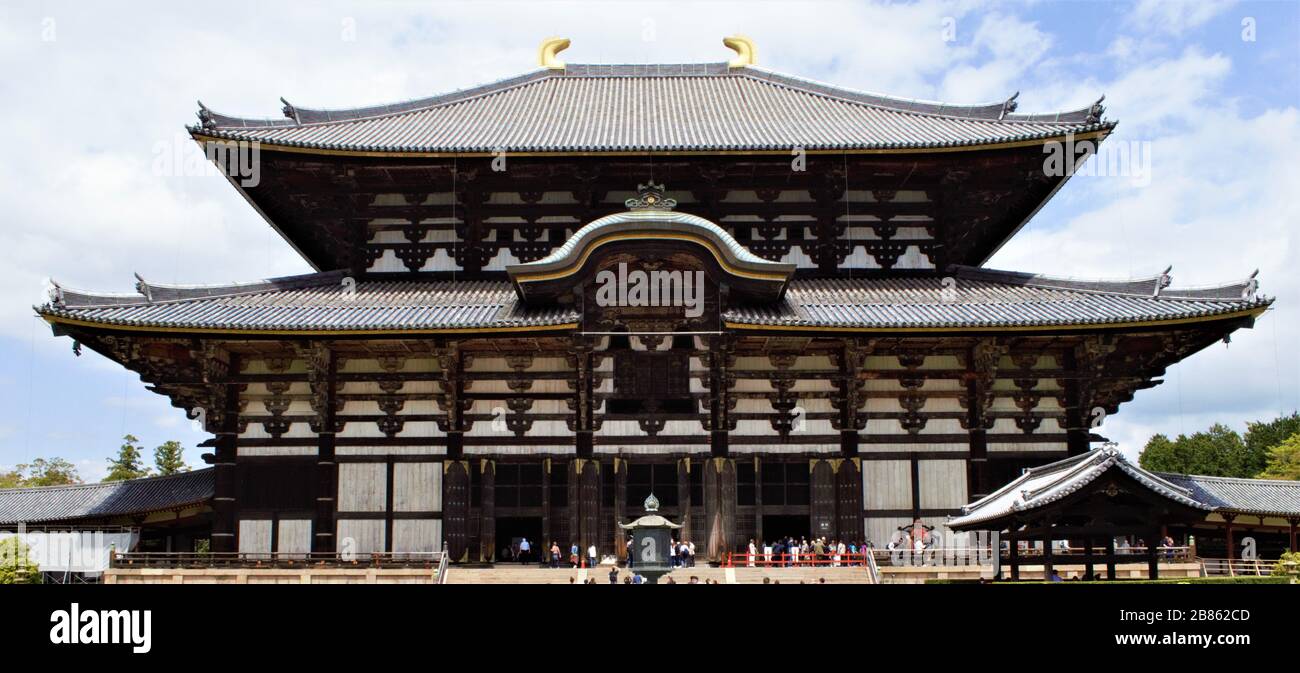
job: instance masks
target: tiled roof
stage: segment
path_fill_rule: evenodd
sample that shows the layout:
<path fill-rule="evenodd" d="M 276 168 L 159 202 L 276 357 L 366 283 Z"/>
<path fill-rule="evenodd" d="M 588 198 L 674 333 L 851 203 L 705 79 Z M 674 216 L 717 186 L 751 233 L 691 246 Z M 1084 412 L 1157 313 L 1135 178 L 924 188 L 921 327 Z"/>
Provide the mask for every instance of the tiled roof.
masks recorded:
<path fill-rule="evenodd" d="M 1262 297 L 1242 298 L 1242 284 L 1195 290 L 1163 289 L 1159 298 L 1151 296 L 1157 279 L 1122 282 L 1066 280 L 964 267 L 952 267 L 949 287 L 942 278 L 856 278 L 791 280 L 783 299 L 769 304 L 747 304 L 728 308 L 723 317 L 729 324 L 795 328 L 806 327 L 892 329 L 994 328 L 1124 324 L 1203 318 L 1265 309 L 1272 300 Z M 577 311 L 561 305 L 525 306 L 508 281 L 386 280 L 372 279 L 345 286 L 343 272 L 328 272 L 242 285 L 212 287 L 140 286 L 149 295 L 95 295 L 61 288 L 59 300 L 36 309 L 51 322 L 71 320 L 113 326 L 177 329 L 334 331 L 429 330 L 539 328 L 577 323 Z"/>
<path fill-rule="evenodd" d="M 1130 281 L 1085 281 L 955 266 L 947 277 L 799 279 L 791 282 L 783 301 L 772 304 L 733 308 L 724 316 L 729 323 L 778 327 L 910 328 L 1033 327 L 1122 324 L 1208 317 L 1264 308 L 1272 301 L 1262 296 L 1244 298 L 1245 284 L 1190 290 L 1164 288 L 1158 298 L 1153 296 L 1158 278 Z"/>
<path fill-rule="evenodd" d="M 508 281 L 364 280 L 345 285 L 346 275 L 341 271 L 278 279 L 255 284 L 215 287 L 173 287 L 148 285 L 149 298 L 90 294 L 61 289 L 62 300 L 36 309 L 44 316 L 118 326 L 175 329 L 301 330 L 316 331 L 499 329 L 554 326 L 576 322 L 578 316 L 571 308 L 557 307 L 530 308 L 521 305 Z"/>
<path fill-rule="evenodd" d="M 1196 499 L 1214 505 L 1217 510 L 1248 514 L 1271 515 L 1286 517 L 1300 516 L 1300 481 L 1290 481 L 1157 473 L 1167 480 L 1190 490 Z"/>
<path fill-rule="evenodd" d="M 1022 475 L 988 496 L 963 507 L 960 515 L 948 519 L 946 523 L 952 529 L 971 528 L 983 523 L 997 520 L 1009 514 L 1030 511 L 1060 500 L 1091 483 L 1110 469 L 1118 469 L 1158 494 L 1187 506 L 1209 511 L 1214 506 L 1201 501 L 1188 489 L 1127 461 L 1119 450 L 1114 448 L 1102 448 L 1049 464 L 1026 470 Z"/>
<path fill-rule="evenodd" d="M 214 489 L 213 469 L 209 468 L 163 477 L 155 477 L 124 481 L 66 486 L 0 489 L 0 524 L 49 522 L 140 514 L 203 503 L 212 498 Z"/>
<path fill-rule="evenodd" d="M 239 118 L 215 113 L 200 104 L 201 125 L 191 128 L 195 135 L 303 148 L 374 152 L 457 153 L 519 152 L 786 151 L 796 147 L 812 150 L 946 148 L 1032 140 L 1111 129 L 1115 123 L 1099 121 L 1100 107 L 1046 115 L 1015 115 L 1013 100 L 984 105 L 963 106 L 907 100 L 844 89 L 753 67 L 731 68 L 722 63 L 674 65 L 570 65 L 562 70 L 544 70 L 461 91 L 403 103 L 346 110 L 315 110 L 285 104 L 286 119 L 264 120 Z"/>

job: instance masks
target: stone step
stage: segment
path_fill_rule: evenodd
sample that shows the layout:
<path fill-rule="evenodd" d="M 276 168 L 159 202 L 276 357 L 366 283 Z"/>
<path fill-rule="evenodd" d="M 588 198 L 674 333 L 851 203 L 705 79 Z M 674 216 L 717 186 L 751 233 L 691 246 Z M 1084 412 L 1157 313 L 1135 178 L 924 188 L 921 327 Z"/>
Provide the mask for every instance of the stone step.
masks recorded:
<path fill-rule="evenodd" d="M 834 584 L 871 584 L 870 576 L 865 568 L 833 568 L 829 567 L 811 568 L 725 568 L 705 566 L 699 566 L 692 568 L 678 568 L 669 574 L 677 584 L 687 584 L 693 575 L 702 583 L 710 579 L 719 583 L 762 584 L 765 577 L 782 584 L 817 583 Z M 560 584 L 581 583 L 588 577 L 594 577 L 598 584 L 608 584 L 608 565 L 591 569 L 519 567 L 501 566 L 490 568 L 460 568 L 453 565 L 448 571 L 447 584 Z M 627 569 L 619 567 L 619 581 L 626 575 Z"/>

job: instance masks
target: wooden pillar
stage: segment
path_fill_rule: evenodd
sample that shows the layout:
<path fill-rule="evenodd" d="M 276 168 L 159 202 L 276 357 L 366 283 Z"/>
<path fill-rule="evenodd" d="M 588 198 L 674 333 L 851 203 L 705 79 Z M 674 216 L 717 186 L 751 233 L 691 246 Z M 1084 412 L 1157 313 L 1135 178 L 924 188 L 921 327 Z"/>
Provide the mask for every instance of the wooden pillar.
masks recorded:
<path fill-rule="evenodd" d="M 1083 408 L 1081 387 L 1085 384 L 1078 377 L 1082 372 L 1077 355 L 1071 350 L 1067 350 L 1064 359 L 1065 368 L 1076 375 L 1064 381 L 1064 390 L 1066 419 L 1065 424 L 1067 439 L 1067 454 L 1071 456 L 1080 455 L 1088 452 L 1090 448 L 1091 421 L 1090 410 Z"/>
<path fill-rule="evenodd" d="M 1223 514 L 1225 522 L 1225 531 L 1226 553 L 1229 561 L 1236 559 L 1236 549 L 1233 523 L 1236 517 L 1234 514 Z"/>
<path fill-rule="evenodd" d="M 753 458 L 754 464 L 755 486 L 754 484 L 755 502 L 755 527 L 756 543 L 761 547 L 765 539 L 763 528 L 763 513 L 764 511 L 762 493 L 762 486 L 763 482 L 762 475 L 763 463 L 761 458 L 757 454 Z"/>
<path fill-rule="evenodd" d="M 1289 532 L 1289 548 L 1292 553 L 1298 552 L 1297 543 L 1297 524 L 1298 520 L 1295 518 L 1288 518 Z"/>
<path fill-rule="evenodd" d="M 1043 576 L 1044 581 L 1049 581 L 1054 568 L 1054 551 L 1052 547 L 1053 541 L 1049 526 L 1048 532 L 1043 534 Z"/>
<path fill-rule="evenodd" d="M 614 509 L 613 517 L 615 522 L 613 538 L 617 558 L 625 560 L 627 555 L 626 542 L 627 534 L 617 524 L 634 520 L 638 518 L 628 511 L 627 500 L 627 476 L 629 465 L 628 460 L 616 457 L 614 461 L 615 474 L 612 476 L 615 480 Z"/>
<path fill-rule="evenodd" d="M 1149 533 L 1150 536 L 1147 541 L 1148 571 L 1148 579 L 1159 579 L 1159 551 L 1160 529 L 1156 528 Z"/>
<path fill-rule="evenodd" d="M 1011 581 L 1019 581 L 1019 569 L 1020 561 L 1018 544 L 1019 542 L 1018 536 L 1008 533 L 1008 545 L 1009 553 L 1008 564 L 1010 565 Z"/>
<path fill-rule="evenodd" d="M 532 554 L 534 560 L 540 560 L 543 546 L 549 546 L 552 536 L 552 518 L 554 514 L 554 505 L 551 498 L 552 486 L 552 473 L 553 459 L 548 457 L 543 459 L 542 465 L 543 469 L 542 478 L 542 524 L 541 539 L 532 541 Z"/>
<path fill-rule="evenodd" d="M 221 417 L 215 438 L 213 463 L 214 467 L 213 526 L 210 548 L 213 553 L 230 553 L 238 551 L 237 530 L 237 468 L 236 461 L 238 437 L 238 387 L 229 385 L 226 392 L 226 411 Z"/>
<path fill-rule="evenodd" d="M 991 487 L 989 483 L 987 449 L 987 432 L 982 428 L 969 430 L 969 447 L 967 463 L 967 475 L 968 501 L 972 502 L 988 494 Z"/>
<path fill-rule="evenodd" d="M 1092 546 L 1093 538 L 1089 535 L 1082 536 L 1082 543 L 1084 547 L 1084 564 L 1085 580 L 1091 580 L 1093 577 L 1093 551 Z"/>
<path fill-rule="evenodd" d="M 684 457 L 676 460 L 677 493 L 681 514 L 679 523 L 683 526 L 680 533 L 681 539 L 691 540 L 692 533 L 690 521 L 691 504 L 690 469 L 690 457 Z"/>
<path fill-rule="evenodd" d="M 336 459 L 337 403 L 337 386 L 336 382 L 337 364 L 333 351 L 328 351 L 325 377 L 326 403 L 318 437 L 317 456 L 315 468 L 316 480 L 315 503 L 316 507 L 313 525 L 312 551 L 316 553 L 333 553 L 337 551 L 336 535 L 338 468 Z"/>
<path fill-rule="evenodd" d="M 1113 531 L 1106 538 L 1106 556 L 1107 580 L 1116 580 L 1115 547 Z"/>
<path fill-rule="evenodd" d="M 703 466 L 704 504 L 706 523 L 706 546 L 708 559 L 712 561 L 722 560 L 726 553 L 733 550 L 734 540 L 736 504 L 735 472 L 734 459 L 715 457 L 706 461 Z"/>
<path fill-rule="evenodd" d="M 488 458 L 484 458 L 479 461 L 480 477 L 480 503 L 479 540 L 479 559 L 483 562 L 494 562 L 497 550 L 495 530 L 495 460 Z"/>

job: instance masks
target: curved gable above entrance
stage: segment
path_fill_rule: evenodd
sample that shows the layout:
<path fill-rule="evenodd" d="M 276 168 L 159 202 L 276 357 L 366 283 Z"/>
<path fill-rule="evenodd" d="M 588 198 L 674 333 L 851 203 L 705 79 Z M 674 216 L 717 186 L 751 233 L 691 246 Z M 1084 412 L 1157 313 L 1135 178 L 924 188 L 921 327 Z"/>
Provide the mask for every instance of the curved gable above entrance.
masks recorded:
<path fill-rule="evenodd" d="M 569 240 L 546 257 L 532 262 L 508 266 L 507 271 L 521 299 L 527 302 L 548 302 L 566 294 L 582 281 L 595 273 L 604 257 L 617 251 L 634 253 L 639 250 L 678 249 L 697 258 L 716 283 L 727 286 L 731 294 L 759 301 L 777 301 L 782 297 L 797 265 L 762 259 L 745 249 L 725 229 L 701 217 L 669 210 L 675 202 L 663 198 L 662 187 L 642 185 L 640 198 L 628 200 L 629 211 L 600 218 L 579 229 Z"/>

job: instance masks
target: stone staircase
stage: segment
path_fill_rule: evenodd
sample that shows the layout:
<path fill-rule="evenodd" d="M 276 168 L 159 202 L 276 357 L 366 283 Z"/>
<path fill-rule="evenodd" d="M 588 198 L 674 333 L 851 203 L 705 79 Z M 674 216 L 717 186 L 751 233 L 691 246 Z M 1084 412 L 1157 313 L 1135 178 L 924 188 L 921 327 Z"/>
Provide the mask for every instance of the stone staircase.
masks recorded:
<path fill-rule="evenodd" d="M 745 567 L 725 568 L 701 565 L 693 568 L 679 568 L 669 574 L 677 584 L 687 584 L 693 575 L 702 583 L 711 579 L 721 584 L 762 584 L 765 577 L 781 584 L 818 584 L 824 578 L 826 584 L 871 584 L 871 578 L 867 570 L 860 567 L 841 567 L 749 568 Z M 559 584 L 582 583 L 589 575 L 603 585 L 608 584 L 608 566 L 589 569 L 559 568 L 555 569 L 526 566 L 501 565 L 494 567 L 476 567 L 464 568 L 452 565 L 447 572 L 447 584 Z M 628 570 L 619 568 L 620 582 Z"/>

